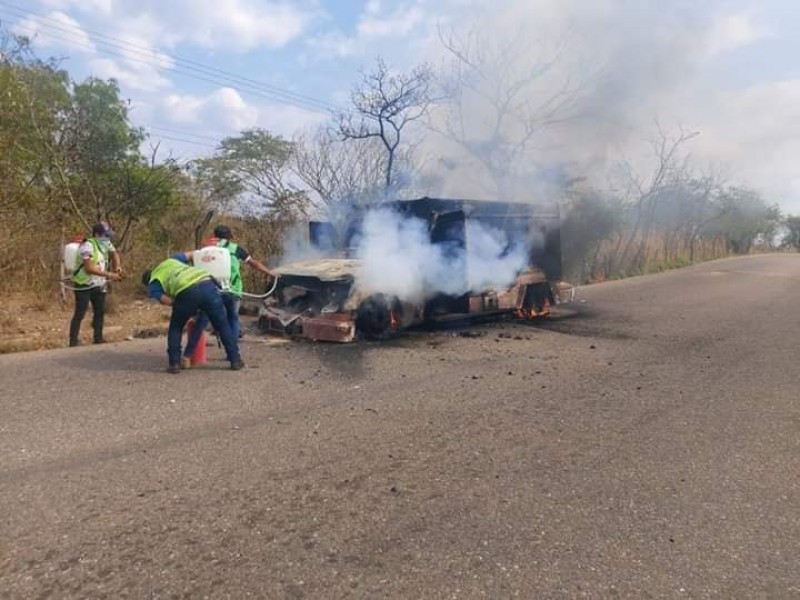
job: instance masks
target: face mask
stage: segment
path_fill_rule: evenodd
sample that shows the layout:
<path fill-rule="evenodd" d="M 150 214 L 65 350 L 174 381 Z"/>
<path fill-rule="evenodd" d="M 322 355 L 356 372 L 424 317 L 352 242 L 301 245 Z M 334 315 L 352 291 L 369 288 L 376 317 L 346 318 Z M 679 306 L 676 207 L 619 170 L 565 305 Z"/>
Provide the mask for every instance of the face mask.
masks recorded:
<path fill-rule="evenodd" d="M 105 249 L 108 249 L 111 243 L 110 238 L 106 237 L 102 237 L 97 239 L 101 247 Z"/>

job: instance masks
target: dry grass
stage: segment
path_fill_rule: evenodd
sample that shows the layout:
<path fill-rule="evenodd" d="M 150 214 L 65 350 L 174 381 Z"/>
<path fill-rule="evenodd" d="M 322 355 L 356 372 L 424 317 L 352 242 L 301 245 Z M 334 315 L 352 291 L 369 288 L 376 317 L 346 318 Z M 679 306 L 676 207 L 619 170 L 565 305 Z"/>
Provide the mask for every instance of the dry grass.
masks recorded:
<path fill-rule="evenodd" d="M 688 245 L 663 234 L 652 234 L 646 238 L 638 237 L 631 241 L 617 237 L 602 242 L 597 249 L 595 254 L 586 266 L 584 277 L 596 282 L 612 279 L 617 279 L 688 266 L 693 263 L 722 258 L 728 255 L 727 249 L 723 240 L 701 241 L 696 242 L 693 253 Z M 627 246 L 628 252 L 623 251 Z"/>
<path fill-rule="evenodd" d="M 0 354 L 14 352 L 66 347 L 68 343 L 68 331 L 74 305 L 72 297 L 68 296 L 66 301 L 61 301 L 57 293 L 44 298 L 31 294 L 8 294 L 0 308 Z M 170 310 L 153 303 L 115 293 L 111 293 L 108 299 L 114 308 L 106 313 L 104 336 L 109 341 L 120 341 L 133 337 L 148 337 L 165 334 Z M 81 326 L 81 343 L 90 344 L 92 336 L 90 308 Z"/>

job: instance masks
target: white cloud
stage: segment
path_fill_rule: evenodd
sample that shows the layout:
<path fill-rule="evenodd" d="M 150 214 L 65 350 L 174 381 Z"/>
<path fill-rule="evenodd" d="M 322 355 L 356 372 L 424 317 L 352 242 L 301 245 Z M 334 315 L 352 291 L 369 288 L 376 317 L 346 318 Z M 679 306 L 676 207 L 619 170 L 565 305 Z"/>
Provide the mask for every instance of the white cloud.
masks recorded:
<path fill-rule="evenodd" d="M 172 84 L 170 80 L 161 75 L 155 67 L 131 65 L 125 61 L 108 58 L 96 58 L 89 61 L 88 65 L 91 75 L 103 79 L 114 79 L 124 86 L 135 91 L 152 92 L 169 88 Z"/>
<path fill-rule="evenodd" d="M 206 125 L 210 122 L 218 123 L 226 130 L 239 130 L 255 126 L 258 121 L 258 109 L 247 104 L 237 91 L 227 86 L 216 90 L 207 96 L 184 95 L 172 94 L 166 97 L 163 103 L 165 115 L 170 122 L 179 124 Z"/>
<path fill-rule="evenodd" d="M 316 0 L 170 0 L 166 2 L 159 0 L 39 0 L 46 7 L 83 12 L 107 23 L 111 27 L 103 29 L 110 35 L 119 37 L 119 32 L 137 35 L 161 46 L 174 46 L 181 43 L 189 43 L 212 49 L 241 52 L 261 47 L 280 48 L 301 36 L 321 14 Z"/>
<path fill-rule="evenodd" d="M 19 21 L 12 29 L 14 33 L 34 39 L 38 45 L 44 48 L 61 48 L 81 53 L 93 54 L 96 50 L 87 33 L 76 20 L 60 11 L 50 12 L 45 18 L 35 16 Z"/>
<path fill-rule="evenodd" d="M 215 146 L 223 137 L 236 135 L 244 129 L 258 127 L 289 139 L 299 130 L 319 125 L 327 117 L 300 108 L 282 105 L 261 105 L 249 104 L 235 89 L 224 87 L 216 90 L 207 95 L 171 94 L 152 103 L 136 103 L 136 111 L 132 116 L 137 125 L 145 126 L 151 136 L 143 147 L 143 151 L 149 152 L 151 147 L 158 144 L 160 149 L 160 156 L 172 156 L 176 158 L 185 159 L 209 155 Z"/>
<path fill-rule="evenodd" d="M 314 53 L 316 58 L 335 59 L 344 58 L 355 55 L 363 49 L 363 44 L 358 38 L 346 36 L 340 32 L 329 32 L 310 39 L 309 38 L 308 45 Z"/>
<path fill-rule="evenodd" d="M 244 50 L 261 46 L 280 47 L 285 45 L 302 34 L 306 27 L 308 19 L 305 13 L 287 4 L 274 5 L 261 10 L 238 0 L 225 0 L 207 4 L 206 11 L 197 11 L 197 26 L 186 32 L 186 37 L 196 43 L 213 48 L 223 47 L 228 45 Z"/>
<path fill-rule="evenodd" d="M 429 33 L 442 15 L 430 11 L 425 8 L 426 0 L 419 0 L 394 6 L 385 0 L 368 0 L 356 21 L 354 35 L 347 35 L 340 30 L 326 31 L 308 39 L 306 43 L 310 51 L 300 57 L 306 63 L 359 56 L 371 56 L 378 55 L 390 57 L 392 63 L 405 63 L 411 54 L 408 46 L 398 47 L 397 38 L 408 38 Z"/>
<path fill-rule="evenodd" d="M 359 36 L 368 38 L 373 37 L 404 37 L 408 35 L 424 22 L 426 14 L 419 4 L 403 5 L 390 12 L 382 10 L 381 4 L 377 0 L 373 0 L 368 3 L 357 24 L 357 31 Z"/>
<path fill-rule="evenodd" d="M 309 111 L 298 107 L 285 105 L 273 105 L 262 109 L 259 116 L 262 126 L 271 131 L 282 135 L 286 137 L 290 137 L 300 130 L 320 125 L 326 121 L 330 117 L 322 113 Z"/>
<path fill-rule="evenodd" d="M 250 0 L 172 0 L 165 2 L 158 0 L 118 0 L 113 9 L 115 19 L 125 21 L 125 31 L 131 31 L 157 42 L 171 46 L 186 42 L 212 49 L 242 52 L 261 47 L 283 47 L 303 34 L 317 16 L 317 9 L 300 7 L 285 0 L 270 2 Z"/>
<path fill-rule="evenodd" d="M 105 15 L 111 14 L 113 0 L 40 0 L 40 4 L 49 7 L 64 10 L 75 8 L 87 12 L 95 13 L 99 12 Z"/>
<path fill-rule="evenodd" d="M 768 36 L 768 31 L 756 22 L 753 16 L 747 12 L 733 13 L 717 19 L 710 32 L 708 46 L 709 54 L 713 56 L 745 46 L 750 45 Z"/>
<path fill-rule="evenodd" d="M 163 100 L 159 119 L 172 124 L 183 126 L 191 125 L 203 127 L 201 131 L 221 131 L 231 135 L 248 128 L 261 127 L 275 133 L 289 137 L 301 128 L 321 123 L 325 119 L 326 115 L 291 106 L 281 105 L 253 105 L 244 100 L 238 91 L 229 87 L 222 87 L 205 96 L 171 94 Z"/>
<path fill-rule="evenodd" d="M 121 34 L 119 48 L 115 48 L 115 53 L 119 54 L 119 58 L 95 58 L 89 61 L 89 67 L 93 75 L 103 78 L 114 78 L 123 85 L 138 91 L 156 91 L 166 89 L 173 84 L 162 74 L 162 70 L 174 67 L 174 60 L 169 56 L 158 51 L 143 38 L 132 34 Z"/>
<path fill-rule="evenodd" d="M 171 82 L 163 74 L 163 70 L 174 66 L 174 60 L 158 50 L 149 40 L 156 36 L 134 34 L 133 29 L 155 32 L 157 28 L 153 20 L 143 17 L 136 21 L 137 28 L 127 28 L 122 32 L 109 31 L 106 35 L 113 39 L 93 37 L 84 29 L 78 21 L 63 12 L 56 11 L 42 17 L 34 16 L 20 21 L 12 28 L 15 33 L 32 37 L 38 47 L 62 49 L 71 53 L 89 55 L 86 65 L 90 75 L 102 78 L 113 78 L 124 86 L 136 91 L 157 91 L 172 86 Z M 51 4 L 67 7 L 71 2 L 47 0 Z M 94 1 L 90 5 L 103 6 L 102 2 Z M 111 56 L 100 56 L 102 52 Z"/>

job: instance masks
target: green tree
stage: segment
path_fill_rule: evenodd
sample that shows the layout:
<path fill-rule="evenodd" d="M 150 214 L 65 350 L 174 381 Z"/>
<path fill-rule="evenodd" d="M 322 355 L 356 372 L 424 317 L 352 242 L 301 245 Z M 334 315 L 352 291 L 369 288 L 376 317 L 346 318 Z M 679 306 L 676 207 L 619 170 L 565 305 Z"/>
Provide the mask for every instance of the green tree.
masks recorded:
<path fill-rule="evenodd" d="M 122 252 L 128 251 L 132 246 L 131 234 L 135 225 L 141 221 L 153 222 L 159 220 L 171 209 L 178 199 L 179 180 L 182 175 L 178 166 L 172 160 L 162 164 L 150 163 L 137 156 L 132 156 L 123 162 L 104 179 L 99 190 L 104 198 L 113 199 L 104 203 L 108 221 L 115 222 L 118 230 L 118 244 Z"/>
<path fill-rule="evenodd" d="M 47 170 L 51 157 L 49 150 L 50 141 L 56 138 L 60 129 L 59 117 L 69 104 L 68 75 L 51 62 L 47 63 L 34 58 L 26 38 L 4 34 L 0 40 L 0 137 L 0 211 L 6 215 L 24 216 L 31 227 L 36 227 L 42 218 L 52 216 L 52 211 L 46 210 L 42 203 L 49 200 Z"/>
<path fill-rule="evenodd" d="M 69 103 L 68 76 L 54 61 L 45 62 L 36 58 L 31 50 L 27 39 L 0 31 L 0 241 L 0 272 L 15 272 L 14 277 L 4 277 L 3 288 L 11 286 L 37 288 L 52 261 L 48 248 L 41 241 L 43 232 L 58 231 L 65 218 L 58 195 L 54 193 L 49 170 L 51 159 L 50 147 L 60 131 L 60 117 Z"/>
<path fill-rule="evenodd" d="M 759 239 L 763 239 L 769 246 L 776 234 L 781 221 L 780 211 L 777 206 L 768 204 L 756 191 L 742 186 L 730 186 L 723 190 L 716 202 L 720 212 L 720 218 L 715 222 L 713 230 L 725 239 L 728 251 L 735 254 L 747 254 Z"/>
<path fill-rule="evenodd" d="M 209 209 L 221 212 L 226 212 L 233 209 L 238 198 L 245 190 L 242 182 L 229 171 L 226 161 L 218 157 L 212 157 L 193 161 L 188 166 L 188 173 L 198 194 L 202 198 Z"/>
<path fill-rule="evenodd" d="M 307 195 L 289 182 L 291 156 L 294 149 L 293 143 L 262 129 L 247 129 L 239 135 L 223 139 L 215 156 L 195 161 L 195 172 L 205 179 L 206 189 L 212 191 L 217 199 L 230 201 L 235 196 L 241 212 L 259 214 L 284 214 L 305 213 L 309 203 Z"/>
<path fill-rule="evenodd" d="M 105 81 L 90 77 L 86 82 L 74 85 L 69 107 L 63 115 L 60 134 L 53 144 L 52 163 L 53 180 L 60 184 L 60 191 L 68 201 L 74 215 L 87 228 L 92 221 L 105 220 L 113 222 L 116 217 L 129 214 L 132 198 L 141 198 L 141 194 L 124 194 L 140 187 L 130 185 L 132 173 L 146 165 L 138 148 L 144 139 L 143 130 L 130 126 L 127 105 L 120 97 L 119 88 L 114 80 Z M 141 208 L 146 211 L 147 200 Z"/>
<path fill-rule="evenodd" d="M 784 229 L 783 246 L 800 251 L 800 216 L 787 216 L 784 220 L 783 225 Z"/>

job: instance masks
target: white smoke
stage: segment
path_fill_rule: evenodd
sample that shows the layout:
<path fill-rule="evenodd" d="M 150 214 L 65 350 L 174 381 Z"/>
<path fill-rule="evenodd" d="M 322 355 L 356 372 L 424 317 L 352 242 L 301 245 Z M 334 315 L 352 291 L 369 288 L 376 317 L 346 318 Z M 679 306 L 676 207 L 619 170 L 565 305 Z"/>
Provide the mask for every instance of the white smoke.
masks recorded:
<path fill-rule="evenodd" d="M 317 260 L 329 257 L 326 252 L 318 248 L 314 245 L 310 243 L 309 234 L 309 224 L 305 222 L 293 227 L 286 233 L 283 243 L 283 250 L 280 259 L 280 264 L 283 265 L 296 262 Z"/>
<path fill-rule="evenodd" d="M 423 298 L 428 282 L 435 277 L 433 271 L 441 258 L 437 248 L 430 244 L 425 223 L 418 219 L 402 219 L 392 210 L 377 210 L 366 213 L 360 238 L 355 241 L 357 255 L 363 262 L 358 278 L 359 287 L 372 291 L 385 293 L 406 300 L 418 300 Z"/>
<path fill-rule="evenodd" d="M 487 289 L 508 287 L 515 279 L 518 273 L 527 266 L 529 254 L 529 248 L 520 241 L 510 240 L 506 232 L 492 228 L 475 221 L 469 221 L 467 225 L 469 237 L 469 242 L 466 253 L 469 280 L 469 291 L 477 291 Z"/>
<path fill-rule="evenodd" d="M 366 213 L 359 238 L 355 243 L 357 257 L 363 261 L 358 276 L 358 285 L 363 289 L 395 296 L 401 300 L 419 302 L 438 294 L 457 295 L 494 288 L 506 288 L 513 283 L 518 273 L 526 268 L 530 249 L 524 240 L 511 240 L 507 233 L 473 220 L 466 221 L 466 243 L 460 244 L 455 241 L 432 244 L 426 222 L 417 218 L 403 216 L 389 209 L 380 209 Z"/>
<path fill-rule="evenodd" d="M 426 135 L 420 147 L 430 184 L 425 195 L 538 202 L 544 197 L 557 198 L 564 186 L 554 172 L 604 182 L 608 168 L 618 160 L 646 152 L 656 119 L 670 128 L 679 125 L 698 129 L 694 115 L 678 110 L 703 96 L 697 75 L 708 63 L 715 20 L 724 2 L 687 0 L 630 2 L 623 0 L 513 0 L 497 4 L 470 3 L 449 20 L 442 36 L 457 52 L 445 50 L 437 35 L 429 46 L 428 59 L 443 66 L 443 75 L 451 93 L 431 114 L 433 135 Z"/>

